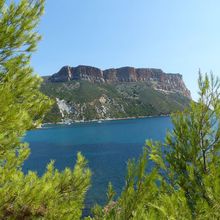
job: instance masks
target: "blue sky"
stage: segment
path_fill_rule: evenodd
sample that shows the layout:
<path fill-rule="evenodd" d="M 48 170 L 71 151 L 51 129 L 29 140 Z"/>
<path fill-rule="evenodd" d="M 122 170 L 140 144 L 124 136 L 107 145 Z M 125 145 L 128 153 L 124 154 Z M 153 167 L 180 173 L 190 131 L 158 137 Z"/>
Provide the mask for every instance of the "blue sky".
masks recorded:
<path fill-rule="evenodd" d="M 188 88 L 191 90 L 193 98 L 197 97 L 197 87 L 198 69 L 200 68 L 202 72 L 209 72 L 212 70 L 214 74 L 220 76 L 220 1 L 218 0 L 110 0 L 65 0 L 59 1 L 47 0 L 45 13 L 38 28 L 44 39 L 40 43 L 37 52 L 33 55 L 32 64 L 36 72 L 42 75 L 49 75 L 55 73 L 64 65 L 76 66 L 80 64 L 96 66 L 103 69 L 113 67 L 129 66 L 140 67 L 150 67 L 161 68 L 166 72 L 181 73 Z"/>

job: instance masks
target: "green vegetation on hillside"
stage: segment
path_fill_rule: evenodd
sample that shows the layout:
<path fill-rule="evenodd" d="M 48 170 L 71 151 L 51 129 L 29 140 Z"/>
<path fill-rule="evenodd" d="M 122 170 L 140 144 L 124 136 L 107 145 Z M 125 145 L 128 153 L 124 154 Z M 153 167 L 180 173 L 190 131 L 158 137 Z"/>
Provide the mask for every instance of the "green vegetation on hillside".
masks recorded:
<path fill-rule="evenodd" d="M 58 82 L 54 83 L 46 81 L 42 84 L 41 91 L 53 99 L 58 98 L 61 100 L 65 100 L 67 105 L 73 108 L 74 112 L 71 114 L 67 114 L 66 117 L 73 120 L 85 119 L 86 120 L 112 118 L 120 118 L 146 116 L 165 115 L 178 111 L 182 111 L 189 104 L 190 100 L 186 97 L 177 93 L 166 93 L 158 91 L 154 89 L 144 82 L 136 82 L 111 84 L 97 83 L 93 83 L 86 81 L 80 81 Z M 45 120 L 47 122 L 56 122 L 58 118 L 62 119 L 62 117 L 58 107 L 53 108 L 53 112 L 49 112 Z M 106 97 L 104 102 L 99 101 L 101 97 Z"/>

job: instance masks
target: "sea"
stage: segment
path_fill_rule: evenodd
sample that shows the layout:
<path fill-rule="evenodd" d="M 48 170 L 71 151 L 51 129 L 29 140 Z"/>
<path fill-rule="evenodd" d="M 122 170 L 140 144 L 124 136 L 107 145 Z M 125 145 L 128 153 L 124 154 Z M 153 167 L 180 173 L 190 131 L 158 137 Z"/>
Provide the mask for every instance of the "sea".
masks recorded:
<path fill-rule="evenodd" d="M 46 125 L 39 129 L 29 131 L 25 136 L 24 140 L 29 143 L 31 150 L 31 154 L 24 164 L 23 169 L 25 173 L 29 170 L 36 171 L 39 176 L 43 174 L 47 165 L 51 160 L 55 160 L 55 167 L 61 171 L 68 167 L 73 168 L 76 160 L 77 152 L 81 152 L 88 161 L 88 165 L 92 172 L 91 186 L 87 194 L 85 201 L 85 209 L 83 213 L 84 217 L 89 214 L 91 208 L 97 203 L 103 205 L 106 201 L 106 195 L 108 183 L 111 182 L 119 197 L 125 183 L 126 170 L 128 160 L 134 158 L 138 158 L 142 152 L 144 146 L 147 139 L 157 140 L 163 142 L 167 131 L 172 129 L 172 125 L 170 117 L 160 116 L 162 117 L 152 117 L 137 119 L 118 120 L 93 122 L 75 123 L 68 125 Z"/>

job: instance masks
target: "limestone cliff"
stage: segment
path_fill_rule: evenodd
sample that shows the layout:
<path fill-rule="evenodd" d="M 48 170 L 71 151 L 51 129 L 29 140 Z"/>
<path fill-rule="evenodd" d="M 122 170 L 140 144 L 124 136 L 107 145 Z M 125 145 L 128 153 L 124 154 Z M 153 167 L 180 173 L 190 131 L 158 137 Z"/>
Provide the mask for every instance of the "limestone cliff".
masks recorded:
<path fill-rule="evenodd" d="M 191 98 L 190 91 L 186 87 L 181 74 L 177 74 L 165 73 L 160 69 L 150 68 L 142 68 L 126 67 L 118 68 L 114 69 L 114 68 L 104 70 L 94 67 L 81 65 L 76 67 L 65 66 L 60 69 L 60 71 L 54 74 L 48 78 L 48 82 L 65 82 L 79 80 L 84 80 L 88 81 L 92 83 L 104 83 L 111 84 L 123 82 L 145 82 L 154 89 L 167 93 L 180 93 L 186 97 Z"/>

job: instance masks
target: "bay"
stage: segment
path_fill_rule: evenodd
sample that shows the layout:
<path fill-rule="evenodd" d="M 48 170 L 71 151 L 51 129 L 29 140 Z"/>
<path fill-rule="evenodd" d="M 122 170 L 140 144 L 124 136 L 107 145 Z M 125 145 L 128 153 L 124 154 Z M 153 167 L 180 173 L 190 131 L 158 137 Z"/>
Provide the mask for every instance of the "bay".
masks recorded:
<path fill-rule="evenodd" d="M 101 123 L 94 122 L 84 123 L 77 123 L 69 125 L 48 125 L 40 129 L 33 130 L 28 132 L 24 139 L 30 144 L 31 152 L 30 156 L 23 166 L 24 173 L 30 170 L 36 171 L 40 175 L 42 175 L 46 168 L 46 166 L 51 160 L 55 160 L 55 167 L 60 170 L 66 169 L 64 167 L 69 167 L 73 168 L 75 163 L 77 152 L 81 152 L 85 156 L 88 161 L 88 165 L 92 172 L 92 180 L 90 188 L 86 198 L 86 208 L 84 212 L 84 215 L 88 214 L 90 209 L 95 203 L 104 204 L 106 197 L 106 191 L 109 181 L 111 181 L 118 195 L 120 193 L 123 187 L 125 179 L 127 161 L 132 158 L 137 158 L 141 153 L 146 140 L 146 139 L 150 139 L 163 141 L 167 130 L 172 129 L 172 124 L 169 117 L 151 117 L 150 118 L 134 119 L 109 121 L 105 121 Z"/>

